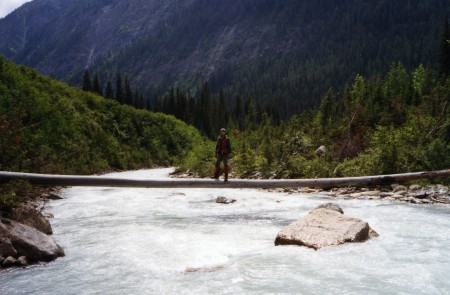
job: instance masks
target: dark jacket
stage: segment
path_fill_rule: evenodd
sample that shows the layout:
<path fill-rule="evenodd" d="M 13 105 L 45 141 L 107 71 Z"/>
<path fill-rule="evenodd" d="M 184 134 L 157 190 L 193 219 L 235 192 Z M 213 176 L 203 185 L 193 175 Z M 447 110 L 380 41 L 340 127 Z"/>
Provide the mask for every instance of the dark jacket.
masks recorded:
<path fill-rule="evenodd" d="M 229 138 L 225 135 L 224 137 L 219 136 L 216 146 L 216 156 L 219 155 L 230 155 L 228 154 L 232 153 L 231 142 Z"/>

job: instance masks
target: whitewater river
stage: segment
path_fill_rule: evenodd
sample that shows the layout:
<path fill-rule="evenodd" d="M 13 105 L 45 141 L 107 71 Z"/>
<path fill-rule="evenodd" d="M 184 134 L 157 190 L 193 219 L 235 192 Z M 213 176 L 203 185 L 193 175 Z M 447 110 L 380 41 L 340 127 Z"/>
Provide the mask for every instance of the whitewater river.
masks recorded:
<path fill-rule="evenodd" d="M 0 294 L 256 294 L 450 294 L 450 207 L 434 205 L 429 206 L 381 201 L 349 200 L 336 200 L 346 213 L 366 220 L 381 236 L 361 244 L 352 244 L 316 251 L 307 248 L 292 246 L 274 247 L 274 239 L 280 229 L 301 217 L 317 205 L 331 201 L 326 196 L 297 194 L 275 193 L 262 190 L 240 189 L 147 189 L 74 187 L 63 190 L 63 200 L 53 201 L 47 209 L 56 216 L 51 220 L 54 231 L 54 238 L 65 250 L 66 256 L 48 264 L 37 265 L 24 269 L 10 269 L 0 273 Z M 166 178 L 171 169 L 156 169 L 113 174 L 114 177 Z M 214 203 L 218 195 L 236 199 L 236 203 L 227 205 Z"/>

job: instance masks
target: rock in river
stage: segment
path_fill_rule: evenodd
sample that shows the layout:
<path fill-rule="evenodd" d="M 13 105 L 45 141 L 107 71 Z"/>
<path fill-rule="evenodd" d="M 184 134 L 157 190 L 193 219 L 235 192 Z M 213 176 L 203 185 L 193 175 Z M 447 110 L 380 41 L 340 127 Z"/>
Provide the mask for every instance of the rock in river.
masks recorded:
<path fill-rule="evenodd" d="M 218 196 L 216 199 L 216 203 L 229 204 L 236 202 L 236 200 L 234 199 L 229 198 L 222 196 Z"/>
<path fill-rule="evenodd" d="M 4 218 L 0 218 L 0 236 L 5 238 L 4 243 L 9 242 L 17 253 L 16 256 L 25 256 L 29 262 L 44 261 L 50 261 L 56 259 L 57 257 L 64 256 L 64 251 L 51 237 L 29 226 L 21 224 L 12 220 Z"/>
<path fill-rule="evenodd" d="M 352 242 L 362 242 L 367 240 L 368 238 L 378 236 L 376 232 L 371 229 L 368 223 L 354 217 L 346 216 L 335 208 L 340 206 L 333 204 L 329 205 L 324 208 L 320 206 L 310 211 L 308 215 L 302 219 L 290 224 L 279 232 L 275 240 L 275 245 L 294 245 L 305 246 L 316 250 L 324 247 L 342 244 Z M 326 209 L 331 207 L 334 209 Z"/>

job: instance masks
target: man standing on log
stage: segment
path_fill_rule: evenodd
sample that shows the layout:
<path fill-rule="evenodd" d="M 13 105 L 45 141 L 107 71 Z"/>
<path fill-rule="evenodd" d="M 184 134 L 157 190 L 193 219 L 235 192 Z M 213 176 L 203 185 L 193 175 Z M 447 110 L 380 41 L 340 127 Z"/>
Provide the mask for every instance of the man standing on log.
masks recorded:
<path fill-rule="evenodd" d="M 225 181 L 226 183 L 228 180 L 228 175 L 230 171 L 230 167 L 228 165 L 228 158 L 229 156 L 232 152 L 230 139 L 226 136 L 226 131 L 223 127 L 220 131 L 220 136 L 219 136 L 217 141 L 215 153 L 216 159 L 214 175 L 214 179 L 218 179 L 221 173 L 220 164 L 223 160 L 224 165 L 224 169 Z"/>

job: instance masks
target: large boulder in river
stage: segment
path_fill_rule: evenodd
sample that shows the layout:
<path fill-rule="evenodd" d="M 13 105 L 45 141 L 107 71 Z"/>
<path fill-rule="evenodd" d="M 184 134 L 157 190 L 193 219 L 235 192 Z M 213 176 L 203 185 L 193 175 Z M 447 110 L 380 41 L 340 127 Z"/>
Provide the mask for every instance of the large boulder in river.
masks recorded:
<path fill-rule="evenodd" d="M 29 262 L 46 261 L 51 261 L 61 256 L 64 256 L 64 251 L 51 237 L 29 226 L 4 218 L 0 218 L 0 237 L 3 237 L 5 242 L 9 242 L 17 253 L 15 256 L 25 256 Z"/>
<path fill-rule="evenodd" d="M 43 214 L 30 204 L 26 204 L 16 208 L 13 208 L 9 218 L 20 223 L 27 225 L 36 229 L 46 234 L 50 235 L 52 234 L 52 230 L 51 226 L 49 222 L 43 215 Z"/>
<path fill-rule="evenodd" d="M 376 232 L 371 229 L 368 223 L 354 217 L 346 216 L 340 212 L 338 205 L 333 204 L 333 206 L 329 205 L 324 208 L 318 208 L 314 209 L 305 217 L 289 225 L 280 231 L 277 236 L 275 241 L 275 245 L 294 245 L 305 246 L 316 250 L 324 247 L 342 244 L 352 242 L 362 242 L 371 237 L 378 236 Z M 326 209 L 328 207 L 333 209 Z"/>

